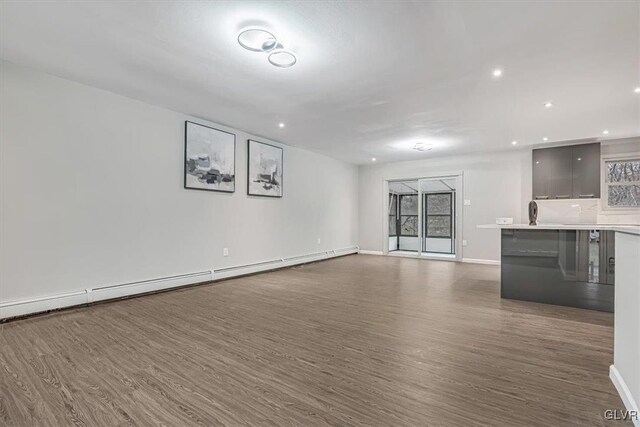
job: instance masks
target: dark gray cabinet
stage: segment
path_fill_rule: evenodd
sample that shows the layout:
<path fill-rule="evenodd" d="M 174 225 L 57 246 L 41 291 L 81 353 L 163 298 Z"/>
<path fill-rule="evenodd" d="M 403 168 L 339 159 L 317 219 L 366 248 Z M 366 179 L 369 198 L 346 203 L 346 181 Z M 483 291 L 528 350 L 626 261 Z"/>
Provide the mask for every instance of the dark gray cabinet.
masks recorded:
<path fill-rule="evenodd" d="M 501 235 L 501 297 L 505 298 L 576 307 L 612 312 L 614 308 L 615 257 L 615 232 L 602 230 L 525 230 L 503 229 Z"/>
<path fill-rule="evenodd" d="M 600 143 L 589 144 L 574 146 L 572 152 L 573 157 L 572 176 L 573 185 L 572 194 L 573 198 L 600 198 Z"/>
<path fill-rule="evenodd" d="M 600 143 L 589 144 L 538 149 L 533 150 L 532 157 L 533 183 L 533 198 L 538 200 L 551 199 L 600 198 Z"/>
<path fill-rule="evenodd" d="M 572 189 L 573 185 L 572 180 L 572 146 L 566 147 L 559 147 L 553 150 L 551 154 L 550 164 L 551 166 L 547 179 L 550 179 L 550 197 L 556 199 L 570 199 L 572 196 Z"/>

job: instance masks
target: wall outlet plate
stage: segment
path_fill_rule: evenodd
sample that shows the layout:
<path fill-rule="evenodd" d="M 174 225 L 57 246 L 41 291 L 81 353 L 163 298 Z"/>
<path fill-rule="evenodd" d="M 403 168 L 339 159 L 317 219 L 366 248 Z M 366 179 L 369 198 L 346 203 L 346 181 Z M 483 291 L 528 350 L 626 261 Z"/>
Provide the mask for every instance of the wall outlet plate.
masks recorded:
<path fill-rule="evenodd" d="M 462 246 L 465 246 L 466 248 L 467 244 L 467 240 L 462 240 Z"/>
<path fill-rule="evenodd" d="M 317 243 L 318 245 L 321 244 L 321 238 L 317 238 Z"/>
<path fill-rule="evenodd" d="M 466 206 L 470 206 L 471 204 L 471 200 L 469 199 L 465 199 L 464 201 L 464 205 Z"/>
<path fill-rule="evenodd" d="M 229 249 L 227 248 L 223 248 L 223 256 L 225 257 L 229 256 Z"/>

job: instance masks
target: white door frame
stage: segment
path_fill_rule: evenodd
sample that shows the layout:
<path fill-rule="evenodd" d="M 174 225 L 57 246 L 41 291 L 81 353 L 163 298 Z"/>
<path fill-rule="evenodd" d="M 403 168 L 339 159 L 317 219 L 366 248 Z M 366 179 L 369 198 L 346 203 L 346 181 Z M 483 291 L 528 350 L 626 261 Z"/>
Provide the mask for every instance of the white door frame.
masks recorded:
<path fill-rule="evenodd" d="M 418 257 L 423 258 L 429 258 L 428 255 L 422 255 L 422 240 L 421 242 L 422 222 L 420 215 L 422 212 L 422 193 L 420 181 L 448 178 L 456 178 L 455 223 L 455 261 L 462 261 L 463 221 L 463 204 L 464 200 L 463 195 L 464 190 L 463 181 L 463 171 L 454 171 L 429 174 L 418 177 L 412 176 L 403 176 L 383 177 L 383 195 L 382 199 L 383 225 L 383 255 L 389 255 L 389 217 L 388 213 L 389 193 L 389 182 L 406 181 L 418 181 L 418 210 L 419 214 L 418 227 L 418 236 L 419 240 L 418 253 Z M 442 259 L 437 256 L 432 259 Z"/>

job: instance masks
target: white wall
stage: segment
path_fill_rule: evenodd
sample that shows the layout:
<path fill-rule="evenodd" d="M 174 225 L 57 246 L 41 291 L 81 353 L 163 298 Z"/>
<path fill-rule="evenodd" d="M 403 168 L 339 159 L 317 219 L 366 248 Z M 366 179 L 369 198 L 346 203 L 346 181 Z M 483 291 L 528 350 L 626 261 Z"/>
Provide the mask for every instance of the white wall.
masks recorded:
<path fill-rule="evenodd" d="M 615 293 L 614 362 L 610 371 L 611 378 L 628 411 L 636 411 L 637 417 L 640 403 L 640 313 L 638 309 L 640 305 L 640 266 L 637 262 L 640 258 L 640 234 L 632 234 L 616 232 L 615 248 L 616 252 Z M 636 418 L 634 422 L 636 426 L 640 426 L 640 421 Z"/>
<path fill-rule="evenodd" d="M 495 222 L 496 217 L 513 217 L 516 223 L 526 219 L 527 204 L 531 197 L 531 151 L 522 149 L 509 152 L 496 153 L 484 155 L 471 155 L 364 166 L 360 166 L 360 205 L 359 210 L 360 220 L 359 239 L 361 248 L 365 250 L 383 251 L 383 226 L 387 225 L 383 209 L 383 180 L 416 178 L 463 171 L 463 198 L 471 201 L 471 206 L 461 206 L 463 221 L 462 235 L 457 237 L 467 240 L 467 246 L 463 248 L 463 258 L 499 261 L 499 233 L 490 229 L 478 229 L 477 225 Z"/>
<path fill-rule="evenodd" d="M 246 142 L 251 136 L 243 132 L 1 61 L 0 168 L 1 172 L 0 263 L 0 301 L 11 301 L 75 291 L 82 289 L 200 271 L 356 245 L 358 238 L 358 169 L 354 166 L 306 151 L 290 147 L 284 147 L 284 196 L 281 200 L 246 196 Z M 188 119 L 236 133 L 236 193 L 228 194 L 183 189 L 184 121 Z M 223 257 L 223 247 L 229 247 L 230 257 Z"/>

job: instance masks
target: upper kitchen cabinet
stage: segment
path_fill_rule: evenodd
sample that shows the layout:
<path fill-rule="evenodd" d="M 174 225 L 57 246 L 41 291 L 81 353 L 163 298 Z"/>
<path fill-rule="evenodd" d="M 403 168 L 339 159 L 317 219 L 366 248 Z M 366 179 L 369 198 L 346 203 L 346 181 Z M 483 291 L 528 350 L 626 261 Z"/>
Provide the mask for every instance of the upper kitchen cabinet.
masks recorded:
<path fill-rule="evenodd" d="M 573 173 L 572 178 L 573 183 L 572 198 L 600 198 L 600 143 L 591 144 L 579 145 L 573 147 L 572 168 Z"/>
<path fill-rule="evenodd" d="M 589 144 L 548 148 L 533 150 L 532 160 L 533 182 L 533 198 L 538 200 L 551 199 L 600 198 L 600 143 Z"/>

